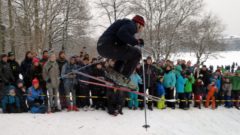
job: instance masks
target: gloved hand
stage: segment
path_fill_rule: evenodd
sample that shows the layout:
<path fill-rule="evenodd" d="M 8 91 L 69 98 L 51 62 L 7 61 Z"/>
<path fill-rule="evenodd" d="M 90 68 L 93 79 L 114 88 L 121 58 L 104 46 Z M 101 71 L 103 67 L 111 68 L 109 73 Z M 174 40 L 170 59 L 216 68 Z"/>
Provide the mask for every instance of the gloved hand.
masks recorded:
<path fill-rule="evenodd" d="M 142 39 L 138 39 L 139 45 L 141 47 L 145 46 L 144 45 L 144 40 Z"/>

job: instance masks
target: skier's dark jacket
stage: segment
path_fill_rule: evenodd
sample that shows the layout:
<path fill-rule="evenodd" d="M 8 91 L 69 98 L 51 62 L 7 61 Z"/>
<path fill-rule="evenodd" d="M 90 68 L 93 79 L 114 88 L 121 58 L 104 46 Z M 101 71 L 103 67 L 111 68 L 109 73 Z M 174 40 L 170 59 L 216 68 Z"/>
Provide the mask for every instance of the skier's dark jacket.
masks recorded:
<path fill-rule="evenodd" d="M 135 22 L 131 20 L 127 19 L 120 19 L 122 20 L 118 20 L 111 25 L 103 34 L 99 39 L 98 44 L 98 45 L 111 44 L 125 45 L 129 44 L 133 46 L 138 44 L 138 40 L 134 37 L 135 33 L 137 33 L 137 26 Z"/>

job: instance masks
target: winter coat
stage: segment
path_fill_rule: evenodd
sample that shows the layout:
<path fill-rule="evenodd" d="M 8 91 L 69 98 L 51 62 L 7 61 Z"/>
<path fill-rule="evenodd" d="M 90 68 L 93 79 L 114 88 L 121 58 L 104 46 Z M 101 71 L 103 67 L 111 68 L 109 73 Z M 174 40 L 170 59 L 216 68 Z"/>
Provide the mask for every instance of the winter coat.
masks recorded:
<path fill-rule="evenodd" d="M 164 74 L 163 84 L 165 88 L 175 87 L 176 83 L 176 77 L 174 72 L 172 71 L 169 72 Z"/>
<path fill-rule="evenodd" d="M 201 70 L 199 74 L 200 76 L 200 74 L 203 75 L 202 80 L 204 82 L 204 86 L 207 87 L 210 83 L 211 74 L 210 74 L 208 70 L 204 71 L 205 70 Z"/>
<path fill-rule="evenodd" d="M 208 88 L 208 96 L 212 97 L 213 96 L 218 92 L 218 90 L 216 86 L 214 85 L 215 86 L 209 85 Z"/>
<path fill-rule="evenodd" d="M 61 76 L 62 70 L 63 64 L 64 66 L 67 62 L 67 60 L 65 59 L 57 59 L 57 61 L 59 69 L 60 74 Z"/>
<path fill-rule="evenodd" d="M 30 72 L 29 77 L 31 81 L 35 78 L 37 78 L 39 80 L 40 84 L 40 86 L 45 85 L 45 81 L 44 81 L 43 77 L 42 73 L 43 75 L 43 70 L 40 64 L 38 67 L 32 66 Z"/>
<path fill-rule="evenodd" d="M 48 61 L 43 68 L 43 78 L 47 83 L 47 88 L 53 88 L 58 89 L 60 83 L 59 76 L 59 68 L 57 62 L 54 62 Z"/>
<path fill-rule="evenodd" d="M 14 60 L 8 60 L 8 62 L 12 71 L 14 78 L 14 79 L 16 82 L 19 78 L 20 70 L 20 66 L 18 62 Z"/>
<path fill-rule="evenodd" d="M 146 64 L 144 65 L 145 67 L 145 80 L 146 86 L 147 88 L 152 87 L 154 87 L 156 83 L 157 79 L 157 77 L 160 73 L 155 67 L 151 65 Z"/>
<path fill-rule="evenodd" d="M 79 82 L 78 81 L 76 77 L 78 75 L 74 74 L 70 74 L 64 78 L 63 79 L 64 85 L 66 86 L 75 85 Z M 62 68 L 61 76 L 62 76 L 66 75 L 74 70 L 78 70 L 76 69 L 78 68 L 76 64 L 74 64 L 66 63 Z"/>
<path fill-rule="evenodd" d="M 232 90 L 235 91 L 240 91 L 240 77 L 238 76 L 232 76 L 234 77 L 229 77 L 230 81 L 231 79 L 232 85 Z"/>
<path fill-rule="evenodd" d="M 232 83 L 228 82 L 230 83 L 225 82 L 222 87 L 222 89 L 225 94 L 225 95 L 230 96 L 231 96 L 232 88 Z"/>
<path fill-rule="evenodd" d="M 184 86 L 186 82 L 186 81 L 185 77 L 184 79 L 182 75 L 177 75 L 176 80 L 176 92 L 179 93 L 184 93 Z"/>
<path fill-rule="evenodd" d="M 84 68 L 80 71 L 86 74 L 92 74 L 92 68 L 88 67 Z M 77 79 L 79 80 L 83 80 L 88 81 L 91 79 L 89 78 L 81 75 L 77 75 Z M 79 67 L 78 68 L 84 67 L 87 65 L 81 64 L 77 66 Z M 88 84 L 80 82 L 80 85 L 84 85 L 84 86 L 88 85 Z"/>
<path fill-rule="evenodd" d="M 28 104 L 30 108 L 30 111 L 33 113 L 42 113 L 46 112 L 46 108 L 48 108 L 43 104 L 44 102 L 44 98 L 42 89 L 37 89 L 37 91 L 34 87 L 30 87 L 27 91 L 28 94 L 27 99 Z"/>
<path fill-rule="evenodd" d="M 16 95 L 14 96 L 9 93 L 11 89 L 14 89 L 15 91 L 15 87 L 14 87 L 10 85 L 11 86 L 7 86 L 5 90 L 6 91 L 1 101 L 2 105 L 3 114 L 4 113 L 15 113 L 20 112 L 20 101 L 18 96 Z"/>
<path fill-rule="evenodd" d="M 21 112 L 27 112 L 28 110 L 27 103 L 26 105 L 27 95 L 27 91 L 23 92 L 25 91 L 21 90 L 26 88 L 16 88 L 16 93 L 19 98 L 21 108 Z"/>
<path fill-rule="evenodd" d="M 0 64 L 0 81 L 1 81 L 6 84 L 7 83 L 13 83 L 15 81 L 12 70 L 11 69 L 9 63 L 1 61 Z"/>
<path fill-rule="evenodd" d="M 11 109 L 11 107 L 16 108 L 16 112 L 14 113 L 18 112 L 20 112 L 20 101 L 18 97 L 16 96 L 5 95 L 2 99 L 2 107 L 3 113 L 12 113 L 14 112 L 9 111 L 11 112 L 7 112 L 8 109 L 6 108 L 10 107 Z"/>
<path fill-rule="evenodd" d="M 32 59 L 25 58 L 25 60 L 21 63 L 20 70 L 21 68 L 21 73 L 23 76 L 25 85 L 28 87 L 32 86 L 31 85 L 31 81 L 30 78 L 29 74 L 30 76 L 30 72 L 32 65 Z"/>
<path fill-rule="evenodd" d="M 105 77 L 105 73 L 103 69 L 97 69 L 95 66 L 93 69 L 92 67 L 91 75 L 95 77 L 100 77 L 104 78 Z M 100 82 L 98 81 L 94 80 L 90 80 L 94 82 Z"/>
<path fill-rule="evenodd" d="M 157 92 L 157 96 L 160 97 L 164 95 L 165 95 L 165 89 L 162 83 L 161 82 L 157 82 L 156 88 Z"/>
<path fill-rule="evenodd" d="M 135 22 L 131 20 L 127 19 L 122 19 L 115 21 L 102 35 L 98 41 L 98 45 L 112 44 L 112 45 L 116 44 L 121 45 L 126 45 L 128 44 L 133 45 L 133 46 L 138 44 L 138 40 L 134 37 L 137 32 L 137 26 Z"/>
<path fill-rule="evenodd" d="M 48 58 L 47 57 L 43 57 L 40 61 L 41 65 L 44 66 L 48 60 Z"/>
<path fill-rule="evenodd" d="M 192 87 L 195 81 L 194 77 L 191 75 L 190 77 L 186 78 L 186 82 L 184 90 L 186 93 L 191 93 L 192 91 Z"/>
<path fill-rule="evenodd" d="M 142 84 L 142 80 L 140 76 L 136 73 L 133 73 L 130 77 L 130 78 L 134 85 L 139 86 L 139 84 Z M 136 89 L 139 90 L 139 87 Z"/>
<path fill-rule="evenodd" d="M 216 78 L 218 79 L 212 78 L 209 80 L 214 81 L 219 91 L 220 89 L 221 91 L 221 77 Z"/>
<path fill-rule="evenodd" d="M 205 90 L 203 82 L 200 82 L 196 81 L 193 87 L 194 87 L 193 92 L 194 94 L 199 95 L 203 94 Z"/>

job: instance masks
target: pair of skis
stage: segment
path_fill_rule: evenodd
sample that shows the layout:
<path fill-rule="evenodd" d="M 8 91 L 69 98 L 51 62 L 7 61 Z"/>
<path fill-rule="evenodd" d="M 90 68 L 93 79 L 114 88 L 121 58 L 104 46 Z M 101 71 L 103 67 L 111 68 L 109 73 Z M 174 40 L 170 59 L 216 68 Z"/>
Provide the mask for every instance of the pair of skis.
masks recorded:
<path fill-rule="evenodd" d="M 149 99 L 155 101 L 157 101 L 162 100 L 160 98 L 155 96 L 146 94 L 141 92 L 135 91 L 131 89 L 127 88 L 123 86 L 119 86 L 115 84 L 112 82 L 107 81 L 85 73 L 77 71 L 78 70 L 74 70 L 73 73 L 78 74 L 85 77 L 98 81 L 99 82 L 94 82 L 83 80 L 79 80 L 80 82 L 92 85 L 101 86 L 99 87 L 104 87 L 120 91 L 132 93 L 136 94 L 140 96 L 145 97 Z"/>

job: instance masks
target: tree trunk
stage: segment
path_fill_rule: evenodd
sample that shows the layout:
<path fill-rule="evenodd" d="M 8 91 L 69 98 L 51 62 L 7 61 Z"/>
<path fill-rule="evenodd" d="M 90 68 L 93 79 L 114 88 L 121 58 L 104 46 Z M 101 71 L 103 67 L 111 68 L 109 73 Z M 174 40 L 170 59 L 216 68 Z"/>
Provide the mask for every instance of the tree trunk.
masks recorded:
<path fill-rule="evenodd" d="M 64 22 L 65 20 L 65 25 L 63 31 L 63 38 L 62 36 L 63 39 L 62 50 L 65 50 L 66 48 L 67 43 L 68 39 L 68 21 L 69 17 L 70 5 L 71 0 L 68 0 L 67 3 L 67 7 L 65 19 Z"/>
<path fill-rule="evenodd" d="M 116 1 L 113 2 L 114 14 L 114 21 L 118 20 L 117 19 L 117 12 Z"/>
<path fill-rule="evenodd" d="M 49 41 L 48 37 L 49 39 L 48 35 L 50 35 L 49 29 L 47 28 L 49 28 L 48 24 L 49 18 L 49 14 L 48 13 L 51 0 L 47 0 L 46 3 L 46 9 L 44 11 L 44 27 L 45 27 L 44 31 L 43 46 L 42 50 L 47 49 L 45 48 L 49 48 L 48 44 L 49 42 Z"/>
<path fill-rule="evenodd" d="M 11 51 L 15 52 L 15 27 L 13 22 L 13 18 L 12 9 L 13 9 L 12 4 L 12 0 L 8 0 L 8 10 L 9 24 L 9 33 L 10 41 Z"/>
<path fill-rule="evenodd" d="M 5 52 L 5 31 L 4 33 L 5 29 L 5 26 L 3 26 L 2 19 L 2 0 L 0 0 L 0 53 Z"/>
<path fill-rule="evenodd" d="M 40 30 L 39 15 L 39 2 L 38 4 L 39 0 L 34 0 L 34 18 L 35 16 L 34 25 L 34 42 L 35 48 L 33 49 L 37 50 L 41 48 L 40 41 Z"/>
<path fill-rule="evenodd" d="M 49 49 L 52 49 L 53 48 L 52 41 L 53 37 L 52 39 L 52 24 L 50 24 L 48 31 L 49 31 L 48 34 L 48 41 Z"/>

